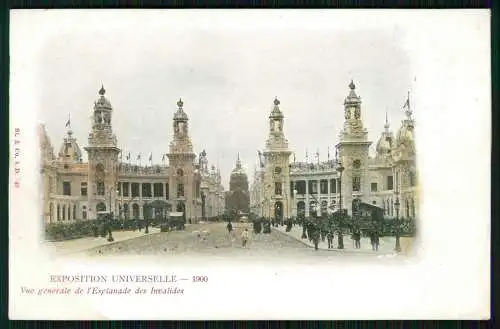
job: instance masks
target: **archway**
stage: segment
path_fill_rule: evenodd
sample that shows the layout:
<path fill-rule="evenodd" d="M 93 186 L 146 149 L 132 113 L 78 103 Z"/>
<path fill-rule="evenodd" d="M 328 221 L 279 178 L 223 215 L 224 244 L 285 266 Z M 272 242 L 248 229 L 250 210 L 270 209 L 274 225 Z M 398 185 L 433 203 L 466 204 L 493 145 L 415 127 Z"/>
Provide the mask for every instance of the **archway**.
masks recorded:
<path fill-rule="evenodd" d="M 305 216 L 305 202 L 303 201 L 299 201 L 297 204 L 297 217 L 300 218 L 304 218 Z"/>
<path fill-rule="evenodd" d="M 105 211 L 106 211 L 106 205 L 102 202 L 101 202 L 97 204 L 96 207 L 96 212 Z"/>
<path fill-rule="evenodd" d="M 136 203 L 135 202 L 132 206 L 132 214 L 134 219 L 138 219 L 140 215 L 139 205 Z"/>
<path fill-rule="evenodd" d="M 283 203 L 281 201 L 277 201 L 274 206 L 275 210 L 275 220 L 280 221 L 283 219 Z"/>

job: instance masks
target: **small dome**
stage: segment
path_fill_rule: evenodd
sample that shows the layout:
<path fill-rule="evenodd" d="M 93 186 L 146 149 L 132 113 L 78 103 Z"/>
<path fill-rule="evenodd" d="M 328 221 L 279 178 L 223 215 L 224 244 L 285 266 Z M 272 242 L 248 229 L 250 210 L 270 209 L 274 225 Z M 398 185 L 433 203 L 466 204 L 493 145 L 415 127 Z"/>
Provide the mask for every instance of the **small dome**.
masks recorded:
<path fill-rule="evenodd" d="M 178 99 L 180 100 L 177 102 L 178 109 L 174 115 L 174 120 L 179 121 L 187 121 L 188 119 L 187 114 L 183 111 L 183 107 L 184 101 L 183 103 L 182 99 Z"/>
<path fill-rule="evenodd" d="M 277 97 L 275 97 L 273 110 L 272 111 L 270 115 L 270 118 L 283 118 L 283 115 L 280 109 L 279 108 L 280 102 Z"/>
<path fill-rule="evenodd" d="M 384 133 L 380 137 L 378 141 L 377 140 L 376 149 L 377 155 L 382 156 L 389 154 L 392 148 L 393 137 L 388 135 Z"/>
<path fill-rule="evenodd" d="M 351 83 L 349 85 L 350 90 L 348 96 L 345 98 L 344 105 L 352 104 L 350 105 L 356 105 L 361 103 L 361 100 L 359 96 L 358 97 L 355 91 L 355 85 L 353 81 L 351 79 Z"/>
<path fill-rule="evenodd" d="M 105 94 L 105 90 L 103 86 L 102 86 L 98 93 L 99 93 L 100 97 L 98 99 L 94 104 L 94 109 L 107 109 L 111 110 L 112 108 L 110 101 L 104 96 Z"/>
<path fill-rule="evenodd" d="M 409 120 L 404 120 L 403 124 L 396 134 L 396 146 L 398 147 L 403 146 L 407 149 L 414 150 L 415 146 L 414 145 L 414 137 L 413 126 L 407 121 Z"/>
<path fill-rule="evenodd" d="M 80 162 L 82 158 L 82 153 L 80 148 L 74 137 L 73 138 L 71 129 L 68 133 L 67 137 L 65 137 L 63 142 L 60 148 L 59 154 L 59 160 L 70 162 Z"/>

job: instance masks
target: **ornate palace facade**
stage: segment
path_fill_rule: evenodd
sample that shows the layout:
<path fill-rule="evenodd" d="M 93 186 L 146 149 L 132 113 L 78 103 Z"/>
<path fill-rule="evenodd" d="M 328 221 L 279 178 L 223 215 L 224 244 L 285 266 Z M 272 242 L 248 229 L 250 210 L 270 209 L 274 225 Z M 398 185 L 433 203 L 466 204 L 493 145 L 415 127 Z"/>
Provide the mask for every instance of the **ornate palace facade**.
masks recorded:
<path fill-rule="evenodd" d="M 355 92 L 355 86 L 352 81 L 349 86 L 350 91 L 344 102 L 345 120 L 336 145 L 336 155 L 334 160 L 315 163 L 300 163 L 290 160 L 291 151 L 283 132 L 284 116 L 279 107 L 280 102 L 276 98 L 270 117 L 270 129 L 264 152 L 259 152 L 260 169 L 255 172 L 250 194 L 251 198 L 250 212 L 266 218 L 293 217 L 300 215 L 309 217 L 312 211 L 325 212 L 345 209 L 352 214 L 352 200 L 358 199 L 363 203 L 382 208 L 386 217 L 396 216 L 395 204 L 399 201 L 400 207 L 399 217 L 418 218 L 418 202 L 414 130 L 415 124 L 408 99 L 405 105 L 406 116 L 394 137 L 386 118 L 384 129 L 377 142 L 375 155 L 371 155 L 369 151 L 372 142 L 368 141 L 368 131 L 364 127 L 362 118 L 361 99 Z M 343 168 L 341 173 L 336 169 Z"/>
<path fill-rule="evenodd" d="M 39 129 L 41 153 L 41 180 L 43 188 L 43 217 L 45 222 L 68 222 L 79 220 L 96 219 L 99 212 L 113 212 L 116 216 L 133 219 L 145 219 L 146 204 L 164 204 L 165 208 L 155 208 L 153 216 L 163 216 L 164 211 L 184 212 L 186 220 L 192 222 L 221 215 L 224 210 L 224 192 L 221 182 L 220 171 L 213 166 L 209 169 L 206 151 L 201 152 L 199 158 L 195 155 L 189 135 L 187 114 L 184 112 L 182 99 L 177 102 L 178 108 L 173 117 L 173 137 L 168 151 L 165 155 L 169 161 L 168 165 L 140 166 L 123 162 L 120 148 L 117 145 L 117 140 L 112 128 L 112 117 L 113 109 L 110 102 L 105 96 L 105 89 L 101 88 L 98 99 L 94 104 L 91 129 L 88 138 L 88 145 L 84 149 L 88 155 L 88 163 L 82 162 L 82 151 L 70 128 L 56 157 L 56 154 L 43 124 Z"/>

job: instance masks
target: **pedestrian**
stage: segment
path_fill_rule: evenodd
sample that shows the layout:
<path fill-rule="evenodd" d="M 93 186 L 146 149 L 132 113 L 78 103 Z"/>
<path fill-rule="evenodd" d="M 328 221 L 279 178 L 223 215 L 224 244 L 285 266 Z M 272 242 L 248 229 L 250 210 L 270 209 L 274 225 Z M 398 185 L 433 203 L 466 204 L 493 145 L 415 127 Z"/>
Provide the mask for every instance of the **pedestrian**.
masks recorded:
<path fill-rule="evenodd" d="M 246 229 L 242 232 L 242 237 L 241 235 L 242 240 L 242 244 L 243 248 L 245 248 L 247 244 L 249 238 L 249 234 L 248 229 L 244 228 Z"/>
<path fill-rule="evenodd" d="M 318 247 L 320 236 L 319 228 L 318 230 L 317 228 L 315 229 L 314 230 L 312 238 L 314 245 L 315 250 L 318 250 Z"/>
<path fill-rule="evenodd" d="M 229 221 L 227 225 L 227 229 L 229 234 L 231 234 L 233 227 L 232 228 L 232 223 Z"/>
<path fill-rule="evenodd" d="M 361 233 L 358 227 L 355 227 L 354 229 L 353 236 L 354 244 L 355 242 L 355 247 L 356 249 L 360 249 L 360 245 Z"/>
<path fill-rule="evenodd" d="M 373 231 L 375 232 L 374 241 L 374 247 L 375 251 L 378 251 L 379 243 L 379 232 L 377 230 Z"/>
<path fill-rule="evenodd" d="M 372 251 L 374 251 L 378 250 L 378 243 L 377 241 L 378 239 L 376 230 L 373 227 L 370 232 L 370 240 L 372 247 Z"/>
<path fill-rule="evenodd" d="M 343 238 L 343 234 L 340 228 L 339 227 L 338 234 L 338 249 L 344 249 Z"/>
<path fill-rule="evenodd" d="M 328 248 L 328 249 L 332 249 L 333 247 L 333 234 L 332 230 L 329 230 L 327 234 Z"/>

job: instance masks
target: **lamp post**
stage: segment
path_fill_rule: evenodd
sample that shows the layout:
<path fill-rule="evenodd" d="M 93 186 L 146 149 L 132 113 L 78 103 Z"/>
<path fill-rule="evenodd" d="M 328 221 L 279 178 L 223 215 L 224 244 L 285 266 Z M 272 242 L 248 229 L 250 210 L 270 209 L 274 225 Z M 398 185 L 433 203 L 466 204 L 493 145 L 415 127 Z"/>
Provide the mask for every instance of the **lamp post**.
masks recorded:
<path fill-rule="evenodd" d="M 394 204 L 395 209 L 396 213 L 396 221 L 395 236 L 396 240 L 395 245 L 395 251 L 397 252 L 401 252 L 400 239 L 400 229 L 399 216 L 400 204 L 398 192 L 396 192 L 396 200 Z"/>
<path fill-rule="evenodd" d="M 344 248 L 343 241 L 342 228 L 343 218 L 342 197 L 342 174 L 345 168 L 344 168 L 340 162 L 339 162 L 337 167 L 336 169 L 339 174 L 339 220 L 338 241 L 338 249 L 342 249 Z"/>

